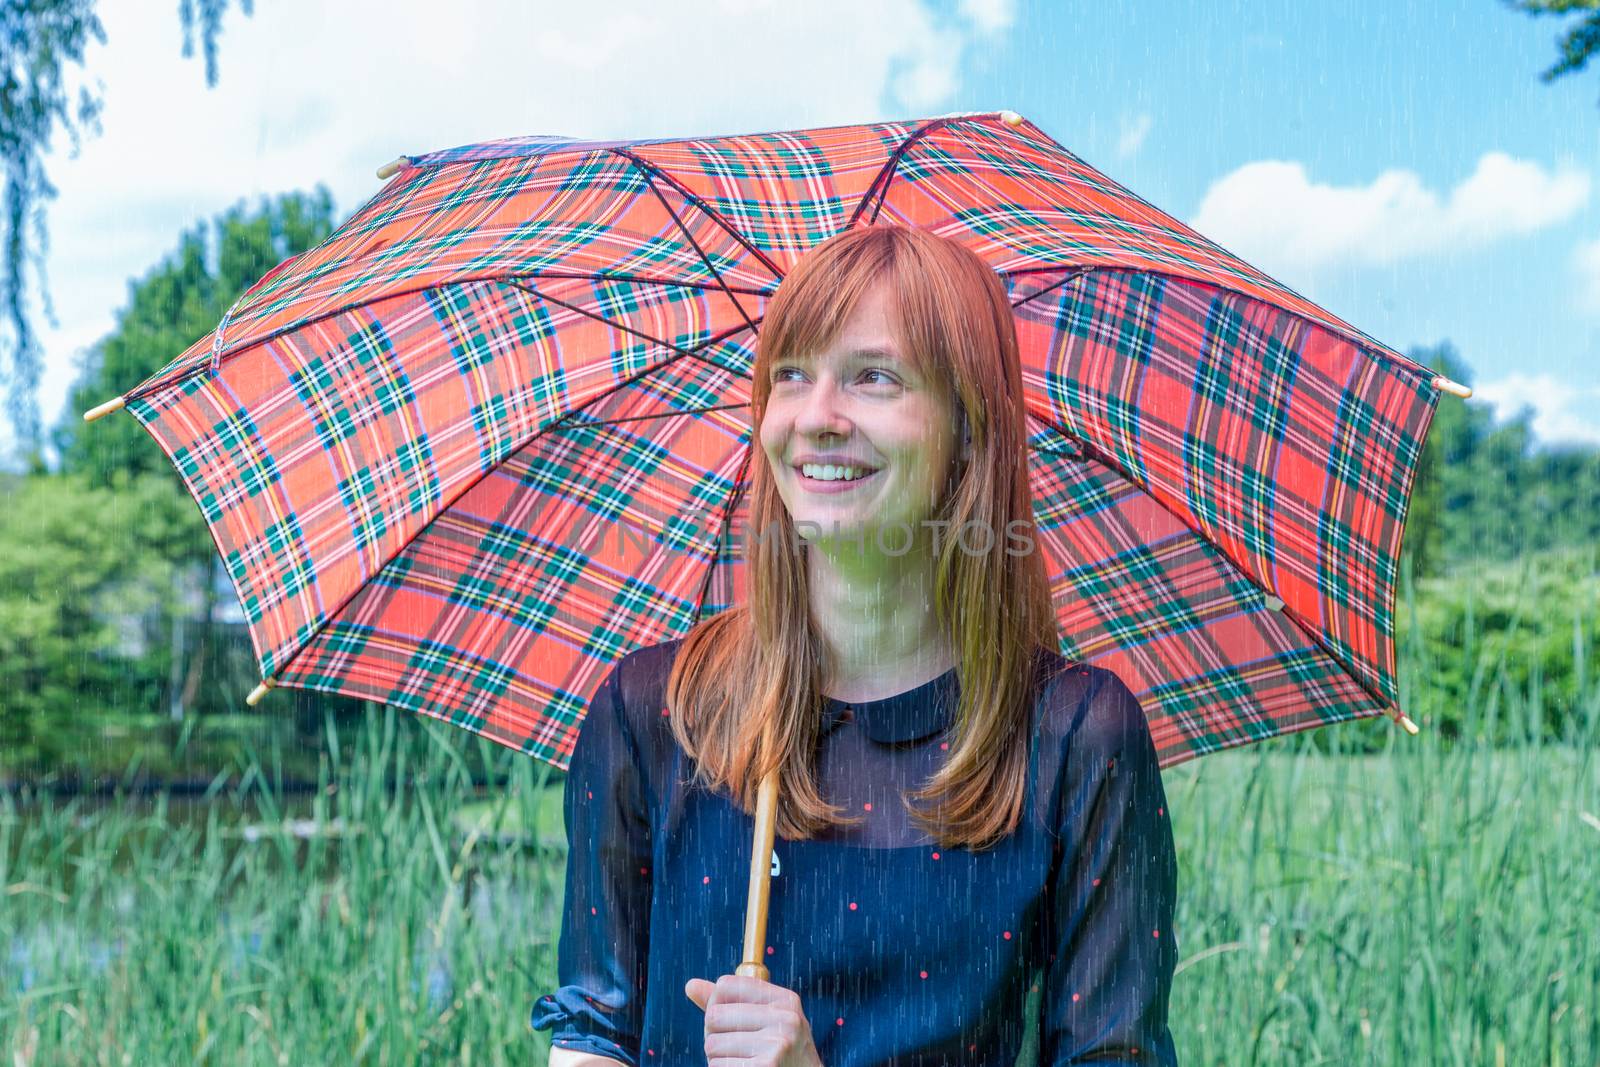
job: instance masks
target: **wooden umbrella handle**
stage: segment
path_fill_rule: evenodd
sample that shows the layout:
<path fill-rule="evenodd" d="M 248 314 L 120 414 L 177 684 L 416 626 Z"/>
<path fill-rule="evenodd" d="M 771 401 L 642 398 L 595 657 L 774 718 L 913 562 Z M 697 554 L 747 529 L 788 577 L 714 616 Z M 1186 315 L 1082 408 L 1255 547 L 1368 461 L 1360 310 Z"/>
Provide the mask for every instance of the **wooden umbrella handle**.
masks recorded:
<path fill-rule="evenodd" d="M 758 789 L 754 828 L 742 962 L 737 967 L 735 974 L 769 980 L 769 972 L 763 961 L 771 875 L 770 870 L 775 834 L 778 771 L 774 770 L 762 780 Z"/>

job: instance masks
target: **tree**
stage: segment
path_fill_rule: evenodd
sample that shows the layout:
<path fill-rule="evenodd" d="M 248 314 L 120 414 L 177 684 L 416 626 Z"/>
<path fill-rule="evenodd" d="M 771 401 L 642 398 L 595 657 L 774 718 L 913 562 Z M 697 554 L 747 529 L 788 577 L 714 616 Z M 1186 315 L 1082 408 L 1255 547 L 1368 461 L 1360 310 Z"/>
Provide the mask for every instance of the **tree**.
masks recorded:
<path fill-rule="evenodd" d="M 40 373 L 40 349 L 29 313 L 28 274 L 33 269 L 45 318 L 54 321 L 43 263 L 49 245 L 44 206 L 56 195 L 43 163 L 58 131 L 66 134 L 75 153 L 84 134 L 97 134 L 101 99 L 87 87 L 68 88 L 69 76 L 84 63 L 84 50 L 92 42 L 106 43 L 105 31 L 96 13 L 97 0 L 0 0 L 0 158 L 4 159 L 5 177 L 0 197 L 0 343 L 0 370 L 9 371 L 7 408 L 17 440 L 33 465 L 37 467 L 40 429 L 35 393 Z M 179 11 L 185 34 L 183 56 L 191 56 L 198 33 L 208 86 L 216 82 L 216 48 L 223 16 L 233 0 L 180 0 Z M 252 0 L 237 0 L 246 15 L 252 14 Z"/>
<path fill-rule="evenodd" d="M 1570 15 L 1585 12 L 1589 13 L 1568 28 L 1558 41 L 1559 60 L 1539 76 L 1547 83 L 1561 76 L 1581 70 L 1600 47 L 1600 0 L 1507 0 L 1513 8 L 1534 16 L 1551 15 Z"/>
<path fill-rule="evenodd" d="M 1437 405 L 1423 450 L 1419 458 L 1408 505 L 1401 553 L 1410 559 L 1413 575 L 1418 578 L 1438 573 L 1442 567 L 1445 554 L 1445 487 L 1441 469 L 1459 460 L 1460 441 L 1467 416 L 1466 406 L 1446 397 Z M 1430 349 L 1414 349 L 1408 353 L 1410 357 L 1452 380 L 1470 385 L 1471 372 L 1448 341 Z"/>
<path fill-rule="evenodd" d="M 174 489 L 181 491 L 166 457 L 131 417 L 111 418 L 87 426 L 74 414 L 131 389 L 214 329 L 236 298 L 276 265 L 319 244 L 333 231 L 333 197 L 321 186 L 315 192 L 286 194 L 261 202 L 253 213 L 238 205 L 208 224 L 200 223 L 180 236 L 177 249 L 142 278 L 130 283 L 127 306 L 119 313 L 115 331 L 91 348 L 83 373 L 71 393 L 67 416 L 52 436 L 64 471 L 84 474 L 94 485 L 108 486 L 117 477 L 157 472 L 173 478 Z"/>
<path fill-rule="evenodd" d="M 1525 552 L 1600 543 L 1600 449 L 1589 446 L 1533 448 L 1532 412 L 1526 409 L 1496 425 L 1492 406 L 1476 401 L 1459 402 L 1448 396 L 1440 398 L 1418 466 L 1407 514 L 1403 550 L 1417 579 L 1443 574 L 1452 563 L 1510 559 Z M 1431 348 L 1412 349 L 1410 357 L 1457 381 L 1470 384 L 1470 371 L 1447 341 Z"/>
<path fill-rule="evenodd" d="M 107 707 L 157 707 L 164 678 L 163 643 L 146 639 L 149 623 L 172 613 L 173 561 L 193 532 L 185 529 L 187 514 L 166 485 L 151 477 L 128 480 L 115 493 L 93 487 L 80 477 L 32 474 L 22 477 L 0 476 L 0 643 L 0 748 L 8 765 L 22 753 L 47 769 L 56 767 L 102 727 Z"/>
<path fill-rule="evenodd" d="M 38 751 L 55 731 L 40 725 L 60 718 L 70 693 L 91 686 L 104 706 L 168 708 L 175 714 L 235 706 L 254 683 L 253 666 L 222 659 L 228 646 L 218 624 L 219 558 L 200 513 L 157 443 L 128 415 L 86 424 L 70 413 L 52 435 L 62 463 L 59 477 L 34 476 L 17 481 L 11 507 L 20 512 L 54 511 L 56 515 L 19 514 L 0 519 L 0 557 L 21 561 L 13 572 L 0 565 L 0 617 L 7 617 L 6 596 L 13 593 L 42 613 L 33 628 L 17 630 L 27 645 L 0 651 L 16 670 L 14 693 L 40 692 L 31 736 Z M 241 205 L 182 234 L 175 251 L 131 287 L 114 332 L 92 348 L 68 410 L 75 412 L 136 385 L 211 331 L 237 297 L 275 265 L 322 242 L 333 230 L 331 193 L 321 188 L 311 194 L 285 194 L 248 212 Z M 138 655 L 111 648 L 112 619 L 126 630 L 138 613 Z M 198 604 L 186 602 L 185 590 L 197 590 Z M 101 614 L 86 613 L 86 606 L 99 603 Z M 133 586 L 143 591 L 138 598 L 125 595 Z M 0 687 L 10 677 L 0 669 Z"/>

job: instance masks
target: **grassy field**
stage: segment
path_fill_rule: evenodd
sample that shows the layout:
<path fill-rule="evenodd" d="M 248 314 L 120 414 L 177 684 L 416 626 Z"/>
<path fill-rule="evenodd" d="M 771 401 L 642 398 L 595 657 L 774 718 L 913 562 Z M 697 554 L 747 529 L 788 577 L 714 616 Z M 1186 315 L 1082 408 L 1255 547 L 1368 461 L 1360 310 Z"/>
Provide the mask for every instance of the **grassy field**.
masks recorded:
<path fill-rule="evenodd" d="M 540 1064 L 547 1044 L 526 1025 L 533 999 L 552 987 L 563 865 L 558 781 L 545 767 L 446 727 L 390 712 L 376 715 L 356 738 L 330 737 L 320 793 L 288 810 L 259 761 L 217 779 L 214 795 L 182 811 L 167 803 L 64 804 L 25 794 L 0 798 L 0 1055 L 6 1064 Z M 1443 742 L 1433 730 L 1411 739 L 1383 720 L 1332 727 L 1336 752 L 1315 752 L 1305 734 L 1189 762 L 1164 772 L 1180 857 L 1179 956 L 1171 1019 L 1183 1064 L 1594 1064 L 1600 1061 L 1600 766 L 1594 755 L 1600 700 L 1589 701 L 1584 732 L 1555 743 L 1491 750 Z M 465 756 L 489 759 L 508 781 L 487 800 L 474 789 Z M 1376 732 L 1385 748 L 1375 755 L 1338 752 L 1340 736 L 1355 745 Z"/>

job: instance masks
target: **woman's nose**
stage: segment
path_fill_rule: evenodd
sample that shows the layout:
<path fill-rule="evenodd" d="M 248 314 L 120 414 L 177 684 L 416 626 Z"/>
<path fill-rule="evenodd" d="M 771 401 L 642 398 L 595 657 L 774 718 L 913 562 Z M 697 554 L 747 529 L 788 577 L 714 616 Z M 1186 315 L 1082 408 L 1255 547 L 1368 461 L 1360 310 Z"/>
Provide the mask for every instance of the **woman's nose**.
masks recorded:
<path fill-rule="evenodd" d="M 844 412 L 838 390 L 831 377 L 822 377 L 808 389 L 795 418 L 795 430 L 802 435 L 814 435 L 826 432 L 849 434 L 850 424 Z"/>

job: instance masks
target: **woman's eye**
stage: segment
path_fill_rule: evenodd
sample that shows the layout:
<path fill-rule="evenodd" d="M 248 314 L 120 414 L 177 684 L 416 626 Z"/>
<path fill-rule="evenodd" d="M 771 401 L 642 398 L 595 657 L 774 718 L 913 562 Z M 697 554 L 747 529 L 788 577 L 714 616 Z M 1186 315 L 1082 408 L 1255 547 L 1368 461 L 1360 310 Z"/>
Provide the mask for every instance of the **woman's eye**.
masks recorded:
<path fill-rule="evenodd" d="M 869 369 L 862 372 L 858 380 L 874 380 L 873 384 L 883 383 L 892 385 L 899 384 L 897 378 L 889 372 L 881 369 Z M 792 367 L 776 367 L 771 372 L 771 381 L 775 383 L 791 380 L 791 376 L 799 376 L 803 374 L 799 369 Z"/>

